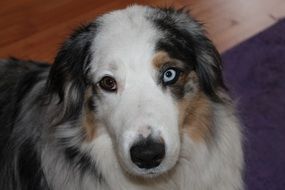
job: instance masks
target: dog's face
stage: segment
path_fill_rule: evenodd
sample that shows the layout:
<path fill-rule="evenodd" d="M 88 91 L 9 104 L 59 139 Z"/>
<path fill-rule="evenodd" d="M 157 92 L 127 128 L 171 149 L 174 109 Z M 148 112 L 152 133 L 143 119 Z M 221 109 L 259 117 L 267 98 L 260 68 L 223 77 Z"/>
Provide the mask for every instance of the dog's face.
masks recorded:
<path fill-rule="evenodd" d="M 204 35 L 200 25 L 184 12 L 170 9 L 157 9 L 138 6 L 134 6 L 123 10 L 116 11 L 102 16 L 93 23 L 75 33 L 65 44 L 63 48 L 59 53 L 50 74 L 50 89 L 57 92 L 63 100 L 64 108 L 63 122 L 67 122 L 72 118 L 79 119 L 88 114 L 92 118 L 88 125 L 82 127 L 85 132 L 86 141 L 91 141 L 98 135 L 91 132 L 96 130 L 97 125 L 104 126 L 112 140 L 113 148 L 122 167 L 130 173 L 139 176 L 156 176 L 169 170 L 176 164 L 179 157 L 183 134 L 187 134 L 189 138 L 205 140 L 210 130 L 205 123 L 210 122 L 210 107 L 208 102 L 217 100 L 216 89 L 223 86 L 219 66 L 219 56 L 211 43 Z"/>

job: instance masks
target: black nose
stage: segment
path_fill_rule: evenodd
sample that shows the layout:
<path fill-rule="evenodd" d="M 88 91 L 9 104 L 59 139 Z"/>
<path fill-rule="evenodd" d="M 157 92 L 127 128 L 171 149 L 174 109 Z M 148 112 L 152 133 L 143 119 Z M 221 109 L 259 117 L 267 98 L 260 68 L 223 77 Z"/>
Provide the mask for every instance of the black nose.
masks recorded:
<path fill-rule="evenodd" d="M 165 155 L 165 147 L 164 143 L 154 141 L 153 139 L 149 138 L 140 141 L 136 143 L 131 147 L 130 152 L 132 162 L 136 164 L 139 168 L 143 168 L 148 169 L 158 167 Z"/>

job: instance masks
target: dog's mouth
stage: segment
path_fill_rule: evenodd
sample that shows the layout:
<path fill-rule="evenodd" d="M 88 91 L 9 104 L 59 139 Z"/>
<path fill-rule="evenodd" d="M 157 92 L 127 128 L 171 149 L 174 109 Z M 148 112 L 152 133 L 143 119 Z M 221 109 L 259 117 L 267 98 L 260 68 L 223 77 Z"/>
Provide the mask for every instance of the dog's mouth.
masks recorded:
<path fill-rule="evenodd" d="M 136 176 L 139 176 L 145 178 L 153 178 L 158 177 L 166 172 L 162 172 L 158 169 L 150 169 L 148 170 L 141 170 L 139 174 L 136 174 Z"/>
<path fill-rule="evenodd" d="M 165 173 L 167 173 L 168 169 L 165 167 L 163 163 L 157 166 L 158 167 L 148 168 L 141 168 L 136 165 L 131 163 L 129 167 L 125 168 L 127 173 L 132 176 L 146 178 L 153 178 L 158 177 L 164 174 Z"/>

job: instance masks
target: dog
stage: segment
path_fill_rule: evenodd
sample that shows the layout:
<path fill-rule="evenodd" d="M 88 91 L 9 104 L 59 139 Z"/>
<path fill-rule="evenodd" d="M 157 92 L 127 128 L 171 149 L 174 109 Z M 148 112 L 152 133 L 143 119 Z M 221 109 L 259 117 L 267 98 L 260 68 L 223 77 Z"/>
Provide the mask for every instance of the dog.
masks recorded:
<path fill-rule="evenodd" d="M 202 25 L 192 17 L 186 9 L 162 8 L 134 5 L 124 9 L 111 12 L 100 16 L 94 21 L 77 29 L 63 44 L 52 65 L 31 61 L 23 61 L 15 59 L 1 60 L 0 65 L 0 119 L 1 127 L 0 190 L 135 190 L 243 190 L 243 155 L 241 126 L 235 110 L 234 104 L 223 81 L 220 56 L 213 44 L 206 36 Z"/>

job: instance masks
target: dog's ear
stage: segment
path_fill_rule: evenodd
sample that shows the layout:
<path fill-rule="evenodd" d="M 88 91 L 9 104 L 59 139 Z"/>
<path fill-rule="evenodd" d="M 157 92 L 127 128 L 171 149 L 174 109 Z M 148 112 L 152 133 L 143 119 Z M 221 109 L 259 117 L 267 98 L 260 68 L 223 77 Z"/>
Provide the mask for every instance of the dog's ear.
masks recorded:
<path fill-rule="evenodd" d="M 219 88 L 226 89 L 226 88 L 223 81 L 222 72 L 222 66 L 221 59 L 220 55 L 217 50 L 213 44 L 204 34 L 200 34 L 200 35 L 197 39 L 193 39 L 195 44 L 194 48 L 196 60 L 196 72 L 199 79 L 200 87 L 205 93 L 206 94 L 215 101 L 219 101 L 219 97 L 217 94 L 217 92 Z"/>
<path fill-rule="evenodd" d="M 216 101 L 220 101 L 219 95 L 217 93 L 218 89 L 227 89 L 223 81 L 222 70 L 222 62 L 221 57 L 218 51 L 211 40 L 207 37 L 207 33 L 204 29 L 204 25 L 192 17 L 189 10 L 183 8 L 177 11 L 181 20 L 178 27 L 185 38 L 187 42 L 185 43 L 189 53 L 193 55 L 191 59 L 195 58 L 195 70 L 199 79 L 199 83 L 201 90 L 213 100 Z M 193 60 L 189 60 L 190 63 Z"/>
<path fill-rule="evenodd" d="M 227 89 L 223 81 L 222 70 L 222 61 L 219 53 L 211 40 L 207 36 L 203 24 L 202 24 L 191 16 L 190 11 L 184 8 L 177 11 L 182 22 L 178 24 L 182 35 L 186 41 L 185 45 L 188 50 L 188 54 L 194 54 L 190 58 L 195 60 L 195 70 L 199 79 L 199 84 L 202 91 L 207 95 L 214 101 L 221 101 L 217 93 L 218 89 Z M 189 62 L 193 62 L 190 59 Z"/>
<path fill-rule="evenodd" d="M 203 25 L 198 21 L 192 17 L 189 10 L 184 7 L 176 12 L 179 16 L 181 23 L 178 24 L 181 29 L 187 42 L 185 43 L 187 47 L 189 54 L 193 53 L 195 58 L 195 68 L 199 81 L 200 87 L 206 95 L 208 95 L 211 99 L 215 101 L 219 101 L 220 99 L 217 93 L 219 88 L 226 89 L 226 87 L 223 81 L 222 70 L 222 63 L 220 55 L 216 48 L 206 35 L 206 31 L 204 29 Z M 185 34 L 185 30 L 187 31 Z"/>
<path fill-rule="evenodd" d="M 58 104 L 60 104 L 60 110 L 61 114 L 60 118 L 60 122 L 64 122 L 70 120 L 74 120 L 80 115 L 84 101 L 84 97 L 87 86 L 88 88 L 89 82 L 88 75 L 89 65 L 92 59 L 91 45 L 95 35 L 96 25 L 93 23 L 86 26 L 84 26 L 76 30 L 64 43 L 62 47 L 59 51 L 51 68 L 48 79 L 47 84 L 47 91 L 50 98 L 58 100 Z"/>

